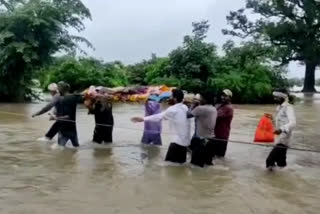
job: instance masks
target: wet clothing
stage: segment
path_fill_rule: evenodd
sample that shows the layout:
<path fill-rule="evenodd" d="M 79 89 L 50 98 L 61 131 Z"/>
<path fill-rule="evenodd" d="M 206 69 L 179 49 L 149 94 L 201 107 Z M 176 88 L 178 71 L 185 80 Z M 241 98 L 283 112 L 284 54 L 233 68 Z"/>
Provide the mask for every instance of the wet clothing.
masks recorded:
<path fill-rule="evenodd" d="M 288 146 L 287 146 L 283 144 L 277 144 L 276 147 L 273 148 L 268 157 L 266 161 L 266 168 L 278 166 L 279 167 L 286 167 L 287 165 L 286 161 L 286 157 Z"/>
<path fill-rule="evenodd" d="M 295 128 L 296 124 L 296 119 L 294 111 L 293 106 L 287 102 L 286 102 L 281 105 L 277 107 L 276 114 L 274 118 L 275 126 L 277 130 L 279 129 L 283 132 L 277 137 L 276 142 L 276 144 L 283 144 L 289 146 L 292 135 L 293 129 Z"/>
<path fill-rule="evenodd" d="M 96 124 L 93 137 L 93 142 L 99 143 L 100 144 L 103 142 L 107 143 L 111 143 L 113 142 L 112 131 L 113 133 L 114 120 L 112 112 L 112 103 L 109 103 L 108 106 L 104 107 L 100 103 L 96 103 L 94 108 L 90 113 L 94 114 L 95 118 L 95 122 Z"/>
<path fill-rule="evenodd" d="M 166 110 L 161 113 L 150 116 L 144 117 L 144 121 L 161 121 L 162 119 L 170 121 L 169 122 L 169 126 L 173 137 L 171 142 L 173 142 L 179 145 L 186 147 L 190 145 L 190 135 L 191 125 L 190 121 L 187 117 L 188 107 L 182 103 L 178 103 L 170 107 Z"/>
<path fill-rule="evenodd" d="M 145 144 L 162 145 L 161 135 L 162 127 L 161 121 L 145 121 L 144 124 L 144 131 L 143 136 L 141 142 Z M 146 102 L 145 107 L 145 116 L 150 116 L 152 115 L 161 113 L 161 108 L 159 103 L 155 101 L 150 101 L 150 100 Z"/>
<path fill-rule="evenodd" d="M 60 95 L 58 94 L 56 94 L 52 99 L 50 103 L 49 103 L 37 113 L 34 115 L 38 116 L 44 114 L 48 112 L 53 108 L 54 108 L 53 113 L 55 116 L 57 113 L 56 109 L 55 107 L 58 102 L 60 98 Z M 48 132 L 45 135 L 46 138 L 53 139 L 55 135 L 59 132 L 59 123 L 57 122 L 55 122 L 50 128 Z"/>
<path fill-rule="evenodd" d="M 76 129 L 72 131 L 71 130 L 65 131 L 63 131 L 59 132 L 58 139 L 58 144 L 61 146 L 65 146 L 69 140 L 70 140 L 73 146 L 75 147 L 79 147 L 79 143 L 78 138 L 77 131 Z"/>
<path fill-rule="evenodd" d="M 276 130 L 280 130 L 283 132 L 278 136 L 277 137 L 276 142 L 276 146 L 273 148 L 268 157 L 266 161 L 266 166 L 267 168 L 276 166 L 283 167 L 287 166 L 286 159 L 287 150 L 291 140 L 293 131 L 296 125 L 296 119 L 294 111 L 293 106 L 287 102 L 284 102 L 283 104 L 277 107 L 276 114 L 274 117 L 274 121 L 276 129 Z"/>
<path fill-rule="evenodd" d="M 59 133 L 60 127 L 60 125 L 58 121 L 57 121 L 55 122 L 54 122 L 52 126 L 51 126 L 49 130 L 45 135 L 46 138 L 53 139 L 55 135 Z"/>
<path fill-rule="evenodd" d="M 190 137 L 191 125 L 190 121 L 187 117 L 188 107 L 182 103 L 178 103 L 170 107 L 166 110 L 161 113 L 150 116 L 144 117 L 144 121 L 154 121 L 158 122 L 164 119 L 169 121 L 170 130 L 172 133 L 173 137 L 166 156 L 165 160 L 177 163 L 184 163 L 186 160 L 187 148 L 190 144 Z"/>
<path fill-rule="evenodd" d="M 213 153 L 212 145 L 212 140 L 215 136 L 215 129 L 217 116 L 217 112 L 216 108 L 212 105 L 202 105 L 195 108 L 190 112 L 188 113 L 188 117 L 195 117 L 196 123 L 196 134 L 193 138 L 191 142 L 190 149 L 192 150 L 192 154 L 191 163 L 198 166 L 202 167 L 206 164 L 208 165 L 212 165 Z"/>
<path fill-rule="evenodd" d="M 231 125 L 231 124 L 233 117 L 234 112 L 231 104 L 220 104 L 216 106 L 218 114 L 216 123 L 215 132 L 216 138 L 220 139 L 224 139 L 228 140 L 230 135 Z"/>
<path fill-rule="evenodd" d="M 213 150 L 215 150 L 214 155 L 215 156 L 220 157 L 224 157 L 226 153 L 229 138 L 231 129 L 231 124 L 233 117 L 234 112 L 233 108 L 231 104 L 220 104 L 216 106 L 217 108 L 218 113 L 215 130 L 215 141 Z"/>
<path fill-rule="evenodd" d="M 187 152 L 187 147 L 183 146 L 180 145 L 175 143 L 171 143 L 169 147 L 168 151 L 166 155 L 165 161 L 169 161 L 170 162 L 182 164 L 186 162 Z"/>
<path fill-rule="evenodd" d="M 68 140 L 72 140 L 71 141 L 74 147 L 78 147 L 79 145 L 76 126 L 76 111 L 78 102 L 81 100 L 81 97 L 76 95 L 66 95 L 68 96 L 61 97 L 57 103 L 56 105 L 57 113 L 57 117 L 67 117 L 65 118 L 57 121 L 59 124 L 60 128 L 58 140 L 58 144 L 62 146 L 65 146 Z"/>
<path fill-rule="evenodd" d="M 192 110 L 191 114 L 196 118 L 196 136 L 203 138 L 214 138 L 215 136 L 215 129 L 217 117 L 217 111 L 215 107 L 211 105 L 201 105 Z"/>
<path fill-rule="evenodd" d="M 222 140 L 214 139 L 213 142 L 212 151 L 213 157 L 219 157 L 217 158 L 225 157 L 227 149 L 228 143 L 228 141 L 226 140 Z"/>
<path fill-rule="evenodd" d="M 203 167 L 206 165 L 212 165 L 213 153 L 213 140 L 209 139 L 207 139 L 193 138 L 191 144 L 194 145 L 192 151 L 191 164 L 201 167 Z"/>

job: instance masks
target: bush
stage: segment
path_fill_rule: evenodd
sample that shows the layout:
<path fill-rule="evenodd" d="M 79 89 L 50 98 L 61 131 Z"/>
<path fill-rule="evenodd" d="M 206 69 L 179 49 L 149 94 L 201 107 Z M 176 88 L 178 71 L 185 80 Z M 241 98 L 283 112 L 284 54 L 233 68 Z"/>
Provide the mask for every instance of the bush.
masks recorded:
<path fill-rule="evenodd" d="M 100 85 L 108 87 L 122 86 L 128 84 L 126 72 L 124 66 L 118 62 L 105 64 L 98 60 L 91 58 L 84 58 L 78 59 L 70 57 L 64 57 L 56 60 L 54 64 L 45 68 L 41 70 L 40 77 L 41 85 L 45 90 L 50 83 L 55 82 L 64 81 L 69 83 L 71 87 L 71 91 L 79 91 L 87 88 L 91 85 Z"/>

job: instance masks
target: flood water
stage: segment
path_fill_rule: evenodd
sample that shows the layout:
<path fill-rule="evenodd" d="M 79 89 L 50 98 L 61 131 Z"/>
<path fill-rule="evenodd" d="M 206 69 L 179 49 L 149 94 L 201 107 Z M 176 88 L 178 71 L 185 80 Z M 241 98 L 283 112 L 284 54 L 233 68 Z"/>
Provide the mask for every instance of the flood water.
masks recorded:
<path fill-rule="evenodd" d="M 27 116 L 41 108 L 44 104 L 0 104 L 0 214 L 64 214 L 68 213 L 85 214 L 145 214 L 247 214 L 251 213 L 264 214 L 318 214 L 320 207 L 320 153 L 309 153 L 290 150 L 288 154 L 288 168 L 274 173 L 265 172 L 264 163 L 270 148 L 230 143 L 226 159 L 217 162 L 215 166 L 202 169 L 187 164 L 182 166 L 173 166 L 163 161 L 170 138 L 168 124 L 164 122 L 163 148 L 140 146 L 143 125 L 130 123 L 130 117 L 143 115 L 143 105 L 121 104 L 114 106 L 115 125 L 114 138 L 115 143 L 111 146 L 93 146 L 91 140 L 94 124 L 93 117 L 88 115 L 85 109 L 79 105 L 78 116 L 78 128 L 81 148 L 77 150 L 71 148 L 61 149 L 51 149 L 49 144 L 35 140 L 44 134 L 52 123 L 46 116 L 34 119 Z M 303 100 L 295 105 L 298 124 L 292 146 L 302 148 L 320 150 L 320 98 Z M 275 107 L 266 105 L 235 105 L 235 118 L 232 125 L 232 140 L 252 141 L 257 123 L 264 112 L 274 112 Z M 16 113 L 10 115 L 4 112 Z"/>

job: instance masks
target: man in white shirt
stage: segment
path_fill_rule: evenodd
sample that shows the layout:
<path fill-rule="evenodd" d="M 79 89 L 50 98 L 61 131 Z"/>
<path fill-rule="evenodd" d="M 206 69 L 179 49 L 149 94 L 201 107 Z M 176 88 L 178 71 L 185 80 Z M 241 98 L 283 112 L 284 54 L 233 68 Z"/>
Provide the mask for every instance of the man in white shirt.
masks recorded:
<path fill-rule="evenodd" d="M 277 108 L 276 114 L 274 118 L 275 127 L 276 129 L 275 134 L 278 135 L 276 141 L 276 145 L 269 155 L 266 161 L 266 167 L 271 171 L 276 165 L 280 167 L 286 167 L 287 163 L 286 162 L 286 155 L 287 151 L 292 135 L 293 130 L 296 125 L 296 119 L 293 106 L 289 102 L 289 93 L 285 90 L 280 90 L 273 93 L 275 100 L 279 105 Z"/>
<path fill-rule="evenodd" d="M 168 161 L 181 164 L 185 163 L 187 154 L 187 148 L 190 144 L 191 137 L 190 133 L 191 129 L 191 122 L 187 117 L 188 107 L 183 104 L 184 96 L 183 91 L 176 89 L 172 91 L 171 104 L 174 104 L 166 110 L 161 113 L 146 117 L 142 118 L 138 117 L 132 118 L 132 122 L 156 121 L 160 121 L 163 119 L 169 121 L 170 129 L 173 135 L 172 140 L 167 153 L 165 161 Z"/>

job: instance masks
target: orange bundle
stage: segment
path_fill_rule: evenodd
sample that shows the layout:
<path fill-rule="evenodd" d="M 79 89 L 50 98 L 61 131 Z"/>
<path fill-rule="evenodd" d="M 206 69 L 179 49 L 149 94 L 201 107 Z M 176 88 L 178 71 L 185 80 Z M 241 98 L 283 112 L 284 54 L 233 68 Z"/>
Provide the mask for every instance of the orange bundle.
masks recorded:
<path fill-rule="evenodd" d="M 265 114 L 261 119 L 259 123 L 256 131 L 255 136 L 254 142 L 261 143 L 274 143 L 274 127 L 272 123 L 272 116 L 269 114 Z"/>

